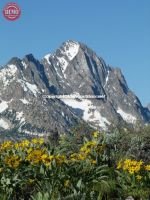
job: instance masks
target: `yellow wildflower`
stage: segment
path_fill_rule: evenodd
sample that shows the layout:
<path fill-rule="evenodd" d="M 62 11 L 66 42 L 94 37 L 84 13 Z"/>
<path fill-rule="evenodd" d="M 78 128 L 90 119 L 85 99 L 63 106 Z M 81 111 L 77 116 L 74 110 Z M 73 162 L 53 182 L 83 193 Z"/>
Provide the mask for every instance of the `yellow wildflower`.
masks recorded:
<path fill-rule="evenodd" d="M 117 164 L 117 169 L 121 169 L 122 167 L 122 160 L 120 160 Z"/>
<path fill-rule="evenodd" d="M 96 146 L 96 142 L 94 141 L 90 141 L 88 142 L 84 145 L 88 148 L 92 148 Z"/>
<path fill-rule="evenodd" d="M 36 144 L 42 145 L 44 142 L 44 138 L 33 138 L 31 141 L 31 143 Z"/>
<path fill-rule="evenodd" d="M 4 151 L 3 150 L 11 149 L 13 146 L 13 145 L 12 141 L 7 141 L 3 142 L 0 146 L 0 150 Z"/>
<path fill-rule="evenodd" d="M 85 156 L 87 155 L 83 153 L 79 153 L 78 156 L 78 160 L 85 160 L 87 156 Z"/>
<path fill-rule="evenodd" d="M 27 148 L 27 152 L 28 154 L 32 152 L 33 150 L 33 148 L 31 146 L 28 150 Z"/>
<path fill-rule="evenodd" d="M 64 185 L 65 187 L 69 187 L 70 183 L 70 180 L 65 180 Z"/>
<path fill-rule="evenodd" d="M 44 142 L 44 138 L 39 138 L 39 143 L 41 146 Z"/>
<path fill-rule="evenodd" d="M 146 171 L 150 171 L 150 164 L 148 165 L 146 165 L 145 168 Z"/>
<path fill-rule="evenodd" d="M 80 148 L 80 150 L 81 152 L 86 150 L 86 147 L 84 146 Z"/>
<path fill-rule="evenodd" d="M 118 169 L 122 167 L 123 170 L 127 170 L 130 174 L 133 174 L 139 172 L 143 164 L 143 161 L 139 161 L 128 159 L 127 158 L 124 162 L 123 161 L 121 166 L 121 162 L 119 165 L 118 163 Z"/>
<path fill-rule="evenodd" d="M 23 140 L 20 144 L 20 146 L 24 148 L 29 146 L 30 144 L 29 140 Z"/>
<path fill-rule="evenodd" d="M 43 150 L 37 149 L 32 150 L 34 151 L 29 152 L 26 158 L 26 160 L 27 160 L 33 164 L 38 164 L 41 160 L 42 162 L 42 156 L 45 152 Z"/>
<path fill-rule="evenodd" d="M 89 149 L 87 149 L 84 151 L 86 155 L 87 154 L 88 154 L 92 151 Z"/>
<path fill-rule="evenodd" d="M 66 157 L 63 155 L 56 155 L 55 158 L 57 164 L 60 165 L 66 161 Z"/>
<path fill-rule="evenodd" d="M 88 153 L 89 155 L 92 150 L 97 144 L 95 141 L 89 141 L 83 145 L 80 149 L 80 152 L 83 152 L 88 155 Z"/>
<path fill-rule="evenodd" d="M 21 159 L 19 156 L 13 155 L 11 156 L 7 156 L 4 161 L 5 164 L 12 168 L 16 168 L 20 165 Z"/>
<path fill-rule="evenodd" d="M 95 160 L 91 160 L 92 165 L 93 164 L 96 164 L 98 162 Z"/>
<path fill-rule="evenodd" d="M 21 148 L 24 149 L 28 147 L 29 147 L 30 143 L 29 140 L 25 139 L 27 140 L 22 140 L 21 142 L 15 143 L 15 148 L 17 149 Z"/>
<path fill-rule="evenodd" d="M 38 144 L 38 138 L 33 138 L 31 141 L 31 143 L 36 144 Z"/>
<path fill-rule="evenodd" d="M 33 179 L 29 179 L 28 182 L 28 184 L 32 184 L 35 180 Z"/>
<path fill-rule="evenodd" d="M 19 143 L 15 143 L 14 148 L 18 150 L 20 147 Z"/>
<path fill-rule="evenodd" d="M 137 180 L 141 180 L 142 178 L 142 176 L 138 175 L 136 177 Z"/>
<path fill-rule="evenodd" d="M 76 153 L 74 153 L 70 155 L 70 160 L 73 161 L 78 161 L 78 154 Z"/>
<path fill-rule="evenodd" d="M 98 138 L 99 134 L 99 133 L 100 132 L 96 131 L 92 134 L 94 138 Z"/>
<path fill-rule="evenodd" d="M 49 158 L 51 161 L 54 160 L 55 156 L 54 155 L 50 155 Z"/>
<path fill-rule="evenodd" d="M 45 155 L 44 153 L 41 157 L 41 160 L 45 166 L 50 166 L 51 162 L 50 156 L 49 155 L 45 153 Z"/>

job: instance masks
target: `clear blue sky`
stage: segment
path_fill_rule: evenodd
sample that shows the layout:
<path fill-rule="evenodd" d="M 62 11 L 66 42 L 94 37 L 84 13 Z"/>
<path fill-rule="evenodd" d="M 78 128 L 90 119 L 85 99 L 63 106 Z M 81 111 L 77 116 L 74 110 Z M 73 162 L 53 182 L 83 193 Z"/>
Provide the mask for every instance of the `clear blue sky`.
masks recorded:
<path fill-rule="evenodd" d="M 22 15 L 20 19 L 14 22 L 11 22 L 4 19 L 1 11 L 0 16 L 0 65 L 5 64 L 11 57 L 16 56 L 22 58 L 25 54 L 32 53 L 39 59 L 43 57 L 47 53 L 54 51 L 64 41 L 71 39 L 83 42 L 96 51 L 98 55 L 104 58 L 107 64 L 112 66 L 121 68 L 130 87 L 140 99 L 145 106 L 150 100 L 150 22 L 150 0 L 43 0 L 16 0 L 22 10 Z M 10 1 L 4 0 L 0 2 L 0 9 L 2 10 L 5 4 Z"/>

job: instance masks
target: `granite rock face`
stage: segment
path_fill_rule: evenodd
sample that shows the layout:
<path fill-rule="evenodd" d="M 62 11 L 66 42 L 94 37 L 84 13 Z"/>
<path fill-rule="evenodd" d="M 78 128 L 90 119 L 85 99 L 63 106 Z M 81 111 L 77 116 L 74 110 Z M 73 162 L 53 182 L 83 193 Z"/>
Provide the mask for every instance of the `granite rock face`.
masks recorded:
<path fill-rule="evenodd" d="M 60 132 L 68 132 L 72 126 L 84 121 L 95 127 L 102 129 L 106 129 L 113 125 L 128 123 L 130 124 L 134 124 L 139 121 L 144 124 L 150 121 L 150 111 L 142 106 L 139 100 L 129 88 L 123 75 L 122 74 L 120 69 L 108 66 L 103 59 L 96 55 L 97 54 L 85 45 L 81 43 L 69 40 L 61 45 L 61 47 L 55 51 L 55 53 L 46 55 L 40 62 L 31 54 L 25 56 L 22 60 L 18 58 L 12 58 L 4 67 L 0 69 L 0 132 L 12 129 L 17 127 L 19 131 L 29 134 L 47 134 L 57 127 Z M 43 95 L 77 95 L 79 98 L 69 99 L 48 99 L 43 98 Z M 104 98 L 83 99 L 78 95 L 100 95 Z"/>

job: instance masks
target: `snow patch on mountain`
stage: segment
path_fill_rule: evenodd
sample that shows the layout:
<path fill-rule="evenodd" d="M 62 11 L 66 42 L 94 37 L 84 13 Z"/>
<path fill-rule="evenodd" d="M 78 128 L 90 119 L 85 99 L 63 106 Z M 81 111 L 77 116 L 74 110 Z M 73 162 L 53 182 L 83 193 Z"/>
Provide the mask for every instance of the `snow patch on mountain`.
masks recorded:
<path fill-rule="evenodd" d="M 65 42 L 64 49 L 65 52 L 63 53 L 66 55 L 70 61 L 74 59 L 74 58 L 77 54 L 79 50 L 80 45 L 79 44 L 79 43 L 74 41 L 68 40 L 70 41 Z"/>
<path fill-rule="evenodd" d="M 52 54 L 48 54 L 44 56 L 44 57 L 49 65 L 50 64 L 51 64 L 49 60 L 49 59 L 51 55 Z"/>
<path fill-rule="evenodd" d="M 12 65 L 8 65 L 7 67 L 0 69 L 0 79 L 3 83 L 4 87 L 8 85 L 14 80 L 16 72 L 17 72 L 17 67 L 15 65 L 11 64 Z"/>
<path fill-rule="evenodd" d="M 26 81 L 19 79 L 20 80 L 16 80 L 20 83 L 21 83 L 21 85 L 23 88 L 25 92 L 29 90 L 35 95 L 33 96 L 37 96 L 37 93 L 39 93 L 39 91 L 36 85 L 34 84 L 32 84 Z"/>
<path fill-rule="evenodd" d="M 104 88 L 105 88 L 107 84 L 109 79 L 109 75 L 110 71 L 109 70 L 105 80 Z"/>
<path fill-rule="evenodd" d="M 9 125 L 4 119 L 0 119 L 0 127 L 2 127 L 4 129 L 9 129 Z"/>
<path fill-rule="evenodd" d="M 58 60 L 60 64 L 63 75 L 68 65 L 68 62 L 62 57 L 57 57 Z"/>
<path fill-rule="evenodd" d="M 24 104 L 29 104 L 31 102 L 27 101 L 24 97 L 24 99 L 20 99 L 20 101 Z"/>
<path fill-rule="evenodd" d="M 8 102 L 5 101 L 1 101 L 0 106 L 0 113 L 1 113 L 7 109 L 8 107 Z"/>
<path fill-rule="evenodd" d="M 104 117 L 96 110 L 96 106 L 93 105 L 91 101 L 86 99 L 82 100 L 72 99 L 61 99 L 65 104 L 75 109 L 81 109 L 83 111 L 83 115 L 82 117 L 85 121 L 92 122 L 96 125 L 101 127 L 106 130 L 107 129 L 107 125 L 110 125 L 110 122 Z"/>
<path fill-rule="evenodd" d="M 123 119 L 124 120 L 129 123 L 135 123 L 137 119 L 136 118 L 136 117 L 128 113 L 127 113 L 120 108 L 118 108 L 117 111 L 118 115 L 119 113 Z"/>
<path fill-rule="evenodd" d="M 19 112 L 16 112 L 16 119 L 20 121 L 20 123 L 24 122 L 25 120 L 26 119 L 22 116 L 24 115 L 23 111 Z"/>
<path fill-rule="evenodd" d="M 27 92 L 28 90 L 28 88 L 27 88 L 24 80 L 19 79 L 18 81 L 21 85 L 24 91 Z"/>
<path fill-rule="evenodd" d="M 62 79 L 62 77 L 58 71 L 57 67 L 55 65 L 54 68 L 58 76 Z"/>
<path fill-rule="evenodd" d="M 96 78 L 97 74 L 98 76 L 96 69 L 95 71 L 95 67 L 90 54 L 87 52 L 86 53 L 86 54 L 88 57 L 92 71 Z"/>
<path fill-rule="evenodd" d="M 72 41 L 67 41 L 67 43 L 66 41 L 60 49 L 59 48 L 60 52 L 60 55 L 56 55 L 56 57 L 58 61 L 57 65 L 60 64 L 62 72 L 65 78 L 66 78 L 65 73 L 66 70 L 69 63 L 69 61 L 73 60 L 78 53 L 80 45 L 79 44 L 79 43 Z"/>
<path fill-rule="evenodd" d="M 39 91 L 36 85 L 35 84 L 31 84 L 27 82 L 26 83 L 26 84 L 29 89 L 34 95 L 35 96 L 37 96 L 37 94 Z"/>
<path fill-rule="evenodd" d="M 27 68 L 27 64 L 23 61 L 21 62 L 25 69 Z"/>

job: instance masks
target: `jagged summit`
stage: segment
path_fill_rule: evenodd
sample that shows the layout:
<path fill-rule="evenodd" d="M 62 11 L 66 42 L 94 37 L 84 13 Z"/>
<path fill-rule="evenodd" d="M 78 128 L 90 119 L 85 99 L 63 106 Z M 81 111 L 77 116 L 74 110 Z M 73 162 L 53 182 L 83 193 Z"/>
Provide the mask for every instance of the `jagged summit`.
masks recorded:
<path fill-rule="evenodd" d="M 103 62 L 104 65 L 106 65 L 104 60 L 103 59 L 98 57 L 94 51 L 85 44 L 83 43 L 72 40 L 68 40 L 68 41 L 62 43 L 62 44 L 54 53 L 50 53 L 44 56 L 44 60 L 45 58 L 48 62 L 49 63 L 51 57 L 53 58 L 57 57 L 57 60 L 61 63 L 65 65 L 66 64 L 67 66 L 67 62 L 72 60 L 76 57 L 78 53 L 84 52 L 87 56 L 91 56 L 95 57 L 102 62 Z M 63 59 L 60 58 L 64 57 L 63 58 Z M 65 61 L 63 60 L 66 59 Z"/>
<path fill-rule="evenodd" d="M 78 76 L 77 79 L 83 77 L 83 79 L 89 79 L 86 77 L 91 77 L 91 81 L 93 82 L 97 82 L 101 80 L 104 84 L 106 81 L 106 76 L 107 78 L 109 72 L 109 68 L 106 64 L 103 59 L 98 57 L 95 52 L 84 44 L 80 42 L 76 42 L 71 40 L 67 40 L 69 41 L 63 43 L 56 51 L 54 54 L 48 54 L 43 58 L 46 60 L 47 64 L 51 66 L 52 69 L 53 67 L 59 77 L 58 78 L 58 79 L 62 77 L 65 81 L 69 79 L 73 79 L 75 78 L 71 76 L 76 74 Z M 83 75 L 84 72 L 84 77 Z"/>
<path fill-rule="evenodd" d="M 77 55 L 79 50 L 80 44 L 79 42 L 76 42 L 72 40 L 69 40 L 63 43 L 62 44 L 59 49 L 57 49 L 55 53 L 51 54 L 48 54 L 44 56 L 44 60 L 45 58 L 50 65 L 50 60 L 52 59 L 56 59 L 58 65 L 59 63 L 60 65 L 61 66 L 63 71 L 65 71 L 67 66 L 68 66 L 69 61 L 73 60 L 76 55 Z"/>
<path fill-rule="evenodd" d="M 65 56 L 71 61 L 78 53 L 79 52 L 80 44 L 79 42 L 76 42 L 72 40 L 68 40 L 68 41 L 63 43 L 63 44 L 57 51 L 61 50 L 60 51 L 60 53 Z"/>
<path fill-rule="evenodd" d="M 31 61 L 35 61 L 36 59 L 33 54 L 28 54 L 23 58 L 26 60 Z"/>

